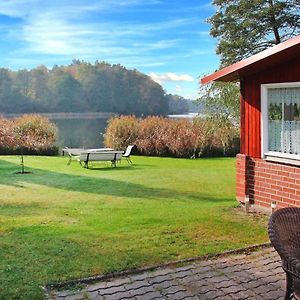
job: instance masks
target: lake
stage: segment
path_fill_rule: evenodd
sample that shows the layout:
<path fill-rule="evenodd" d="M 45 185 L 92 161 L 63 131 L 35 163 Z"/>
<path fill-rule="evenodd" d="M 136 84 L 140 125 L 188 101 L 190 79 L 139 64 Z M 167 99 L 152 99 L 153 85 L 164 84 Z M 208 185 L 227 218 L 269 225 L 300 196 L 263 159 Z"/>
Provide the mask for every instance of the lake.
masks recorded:
<path fill-rule="evenodd" d="M 104 146 L 103 141 L 103 135 L 105 131 L 107 125 L 108 117 L 86 118 L 57 118 L 51 119 L 50 116 L 51 121 L 57 125 L 58 129 L 58 143 L 59 147 L 82 148 L 100 148 Z M 180 115 L 169 115 L 168 118 L 179 119 L 191 119 L 198 114 L 193 113 L 188 114 Z"/>
<path fill-rule="evenodd" d="M 73 148 L 99 148 L 103 147 L 103 134 L 105 133 L 105 129 L 107 125 L 108 118 L 94 118 L 92 119 L 55 119 L 51 121 L 57 125 L 58 129 L 58 143 L 59 147 L 65 147 L 65 146 Z"/>

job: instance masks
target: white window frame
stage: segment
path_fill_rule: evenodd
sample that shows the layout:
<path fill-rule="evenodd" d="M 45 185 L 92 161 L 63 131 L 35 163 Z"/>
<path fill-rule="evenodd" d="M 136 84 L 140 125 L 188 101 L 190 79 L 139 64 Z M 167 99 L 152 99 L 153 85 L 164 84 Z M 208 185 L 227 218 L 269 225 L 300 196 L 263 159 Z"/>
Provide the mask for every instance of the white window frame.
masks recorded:
<path fill-rule="evenodd" d="M 283 153 L 272 151 L 268 151 L 269 147 L 268 142 L 268 89 L 272 88 L 287 88 L 300 87 L 300 82 L 288 82 L 284 83 L 261 84 L 261 154 L 262 158 L 267 159 L 274 157 L 277 162 L 280 158 L 284 159 L 283 162 L 292 162 L 294 160 L 300 161 L 300 155 L 293 154 Z"/>

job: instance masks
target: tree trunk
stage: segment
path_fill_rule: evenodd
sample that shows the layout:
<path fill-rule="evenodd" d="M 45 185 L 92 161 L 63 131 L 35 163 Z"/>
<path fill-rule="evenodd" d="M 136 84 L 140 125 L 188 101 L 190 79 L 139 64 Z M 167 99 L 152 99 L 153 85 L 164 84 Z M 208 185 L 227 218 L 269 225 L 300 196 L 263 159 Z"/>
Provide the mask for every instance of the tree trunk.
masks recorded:
<path fill-rule="evenodd" d="M 26 173 L 25 172 L 24 159 L 23 147 L 21 147 L 21 162 L 22 174 Z"/>
<path fill-rule="evenodd" d="M 276 24 L 276 19 L 275 15 L 274 8 L 273 0 L 268 0 L 268 1 L 270 8 L 270 19 L 272 28 L 275 38 L 275 44 L 280 44 L 281 42 L 280 33 L 279 35 L 279 30 Z"/>

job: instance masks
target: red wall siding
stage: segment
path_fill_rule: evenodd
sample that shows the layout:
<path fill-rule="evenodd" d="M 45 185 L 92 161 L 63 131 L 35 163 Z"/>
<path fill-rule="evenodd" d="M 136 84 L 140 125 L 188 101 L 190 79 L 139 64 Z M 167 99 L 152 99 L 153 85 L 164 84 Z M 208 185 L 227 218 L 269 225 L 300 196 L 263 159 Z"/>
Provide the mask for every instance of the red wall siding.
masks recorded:
<path fill-rule="evenodd" d="M 278 65 L 268 70 L 242 79 L 241 82 L 241 153 L 256 158 L 261 158 L 261 127 L 260 102 L 261 84 L 287 82 L 300 82 L 300 57 L 287 63 Z"/>

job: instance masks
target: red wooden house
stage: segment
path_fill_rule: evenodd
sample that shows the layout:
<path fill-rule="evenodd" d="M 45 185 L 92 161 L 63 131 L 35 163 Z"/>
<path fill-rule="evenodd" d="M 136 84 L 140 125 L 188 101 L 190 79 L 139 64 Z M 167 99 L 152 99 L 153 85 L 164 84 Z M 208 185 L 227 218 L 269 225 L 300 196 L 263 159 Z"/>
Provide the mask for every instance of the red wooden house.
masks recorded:
<path fill-rule="evenodd" d="M 277 208 L 289 206 L 300 206 L 300 35 L 294 38 L 273 47 L 251 57 L 220 70 L 202 79 L 203 84 L 213 81 L 221 81 L 225 82 L 240 81 L 240 87 L 241 131 L 240 135 L 241 141 L 241 153 L 237 155 L 237 171 L 236 192 L 237 200 L 243 203 L 249 199 L 251 203 L 257 206 L 269 208 L 273 205 Z"/>

